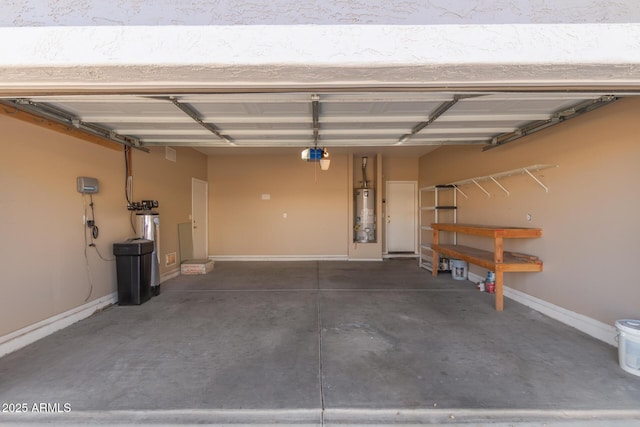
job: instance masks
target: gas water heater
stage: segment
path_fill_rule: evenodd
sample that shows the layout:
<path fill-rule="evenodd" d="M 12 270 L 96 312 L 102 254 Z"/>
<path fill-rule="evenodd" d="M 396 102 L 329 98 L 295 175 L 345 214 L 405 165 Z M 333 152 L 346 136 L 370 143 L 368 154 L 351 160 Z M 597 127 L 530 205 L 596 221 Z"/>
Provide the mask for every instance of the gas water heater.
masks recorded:
<path fill-rule="evenodd" d="M 362 157 L 362 178 L 363 187 L 355 190 L 355 210 L 354 233 L 354 242 L 365 243 L 370 243 L 375 242 L 376 238 L 375 192 L 375 190 L 369 187 L 366 173 L 367 157 Z"/>

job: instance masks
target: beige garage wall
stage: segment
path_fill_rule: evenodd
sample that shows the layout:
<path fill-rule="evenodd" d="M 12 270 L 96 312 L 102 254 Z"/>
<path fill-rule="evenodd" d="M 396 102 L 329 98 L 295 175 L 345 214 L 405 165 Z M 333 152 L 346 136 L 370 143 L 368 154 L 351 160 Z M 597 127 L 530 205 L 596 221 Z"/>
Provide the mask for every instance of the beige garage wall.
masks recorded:
<path fill-rule="evenodd" d="M 112 259 L 112 243 L 130 236 L 124 203 L 124 168 L 122 152 L 109 149 L 5 117 L 0 117 L 0 143 L 3 153 L 0 157 L 0 201 L 1 207 L 0 236 L 0 263 L 2 273 L 0 307 L 0 336 L 84 304 L 88 296 L 90 301 L 115 292 L 115 262 L 101 260 L 94 249 L 87 248 L 89 275 L 84 255 L 84 251 L 83 196 L 76 191 L 76 176 L 89 176 L 99 179 L 100 191 L 93 196 L 96 221 L 101 233 L 95 243 L 105 258 Z M 93 289 L 89 297 L 91 277 L 93 282 Z"/>
<path fill-rule="evenodd" d="M 211 156 L 208 163 L 209 199 L 209 251 L 211 256 L 231 256 L 346 257 L 348 240 L 348 209 L 349 197 L 348 154 L 332 154 L 330 170 L 321 172 L 317 164 L 301 161 L 298 150 L 293 150 L 289 154 L 225 156 Z M 263 195 L 271 199 L 263 201 Z"/>
<path fill-rule="evenodd" d="M 124 157 L 122 151 L 109 149 L 6 117 L 0 117 L 0 145 L 2 152 L 0 164 L 0 269 L 2 276 L 0 283 L 0 336 L 4 335 L 59 314 L 116 291 L 116 262 L 101 260 L 93 248 L 87 248 L 89 274 L 84 254 L 83 196 L 76 191 L 76 176 L 89 176 L 99 179 L 100 191 L 94 195 L 95 219 L 100 231 L 96 246 L 105 259 L 113 259 L 112 244 L 130 237 L 132 233 L 124 193 Z M 155 149 L 151 155 L 134 152 L 135 198 L 152 197 L 160 199 L 162 219 L 161 247 L 176 248 L 177 238 L 171 230 L 177 228 L 177 221 L 187 217 L 183 199 L 190 198 L 191 175 L 206 177 L 206 157 L 189 149 L 178 150 L 178 164 L 167 165 Z M 147 185 L 159 180 L 161 191 L 147 191 Z M 89 295 L 92 280 L 94 289 Z"/>
<path fill-rule="evenodd" d="M 192 178 L 207 181 L 207 156 L 190 148 L 176 147 L 176 162 L 165 159 L 165 147 L 152 147 L 150 154 L 134 149 L 132 158 L 133 168 L 133 194 L 134 200 L 158 200 L 160 206 L 156 210 L 160 215 L 160 274 L 170 273 L 179 270 L 179 265 L 166 265 L 166 254 L 176 253 L 176 259 L 179 264 L 180 256 L 177 224 L 190 221 L 190 216 L 192 211 L 191 202 Z"/>
<path fill-rule="evenodd" d="M 505 273 L 505 285 L 570 310 L 612 325 L 616 319 L 639 316 L 640 287 L 637 278 L 638 251 L 640 198 L 637 192 L 637 184 L 640 180 L 640 145 L 637 140 L 640 133 L 640 99 L 626 99 L 499 148 L 485 152 L 476 147 L 448 147 L 439 149 L 420 158 L 420 186 L 439 184 L 535 164 L 558 164 L 558 168 L 545 170 L 535 174 L 551 189 L 547 194 L 529 177 L 521 176 L 502 179 L 503 185 L 512 193 L 509 197 L 495 185 L 486 184 L 493 197 L 489 198 L 472 185 L 463 187 L 469 198 L 459 197 L 458 222 L 513 226 L 541 227 L 544 231 L 541 239 L 526 241 L 505 241 L 506 249 L 535 254 L 544 261 L 544 273 Z M 480 246 L 490 250 L 486 240 L 460 236 L 459 243 Z M 484 275 L 484 270 L 471 266 L 472 271 Z M 532 221 L 527 221 L 526 215 L 531 213 Z"/>
<path fill-rule="evenodd" d="M 383 182 L 390 181 L 417 181 L 419 178 L 419 157 L 401 157 L 387 156 L 383 155 L 382 170 Z"/>

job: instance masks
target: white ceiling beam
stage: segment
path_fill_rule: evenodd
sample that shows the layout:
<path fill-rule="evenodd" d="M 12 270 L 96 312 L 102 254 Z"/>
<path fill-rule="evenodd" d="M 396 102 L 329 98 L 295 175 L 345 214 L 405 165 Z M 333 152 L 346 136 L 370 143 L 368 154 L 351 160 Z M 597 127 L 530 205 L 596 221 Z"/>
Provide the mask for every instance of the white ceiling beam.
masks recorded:
<path fill-rule="evenodd" d="M 423 130 L 419 133 L 413 136 L 414 138 L 418 135 L 431 134 L 462 134 L 485 133 L 489 134 L 498 133 L 510 132 L 514 131 L 517 127 L 466 127 L 454 128 L 440 128 L 436 127 L 432 128 L 430 127 Z"/>
<path fill-rule="evenodd" d="M 211 104 L 222 103 L 241 104 L 298 103 L 307 104 L 310 96 L 315 94 L 319 95 L 322 103 L 373 103 L 377 102 L 390 103 L 404 103 L 411 102 L 438 103 L 453 99 L 453 93 L 441 92 L 359 92 L 355 93 L 341 92 L 313 92 L 286 93 L 242 94 L 213 94 L 191 95 L 173 95 L 181 101 L 193 104 Z"/>
<path fill-rule="evenodd" d="M 503 92 L 483 95 L 479 97 L 469 98 L 463 100 L 464 103 L 470 102 L 503 101 L 538 101 L 542 100 L 555 101 L 570 101 L 594 99 L 599 98 L 602 94 L 572 92 Z"/>
<path fill-rule="evenodd" d="M 313 129 L 224 129 L 223 132 L 233 138 L 241 138 L 245 136 L 286 136 L 309 135 L 313 135 Z M 321 137 L 333 135 L 355 135 L 361 137 L 365 137 L 368 135 L 397 135 L 402 133 L 402 129 L 373 129 L 369 128 L 359 129 L 328 129 L 322 128 L 321 133 Z M 128 130 L 129 133 L 137 134 L 137 131 Z M 147 130 L 140 130 L 144 132 Z"/>
<path fill-rule="evenodd" d="M 197 104 L 279 104 L 284 103 L 288 104 L 295 103 L 307 104 L 312 93 L 301 92 L 275 93 L 251 94 L 195 94 L 191 95 L 187 94 L 182 94 L 171 95 L 183 102 L 187 102 L 195 106 Z"/>
<path fill-rule="evenodd" d="M 308 115 L 302 116 L 264 116 L 266 115 L 254 116 L 249 115 L 243 116 L 219 116 L 202 114 L 202 120 L 213 122 L 217 124 L 227 124 L 231 123 L 242 124 L 248 123 L 257 124 L 276 124 L 299 123 L 311 124 L 312 120 Z M 346 115 L 320 115 L 320 123 L 328 124 L 335 123 L 412 123 L 426 119 L 429 115 L 368 115 L 364 116 L 360 115 L 356 116 Z M 83 120 L 90 122 L 115 123 L 189 123 L 193 121 L 185 116 L 151 116 L 121 115 L 110 115 L 91 114 L 82 116 Z M 544 118 L 548 118 L 547 114 Z"/>
<path fill-rule="evenodd" d="M 418 137 L 412 138 L 405 142 L 401 145 L 420 145 L 433 143 L 440 142 L 465 142 L 482 141 L 487 144 L 488 138 L 483 135 L 470 135 L 468 136 L 450 136 L 423 138 Z"/>
<path fill-rule="evenodd" d="M 81 115 L 82 120 L 89 122 L 100 123 L 163 123 L 169 124 L 172 123 L 194 123 L 192 119 L 186 115 L 174 116 L 156 116 L 116 115 L 87 114 L 89 115 Z"/>
<path fill-rule="evenodd" d="M 321 133 L 321 138 L 336 136 L 350 136 L 362 138 L 385 135 L 392 136 L 397 136 L 403 132 L 403 129 L 323 129 Z M 281 136 L 285 137 L 290 136 L 301 136 L 313 134 L 308 130 L 287 129 L 283 130 L 225 130 L 223 131 L 231 137 L 240 138 L 247 136 L 257 136 L 276 137 Z M 512 127 L 504 128 L 494 127 L 496 128 L 471 128 L 449 129 L 430 129 L 420 133 L 424 135 L 430 134 L 445 135 L 450 134 L 454 135 L 467 134 L 481 134 L 492 135 L 498 133 L 511 132 L 516 129 Z M 128 133 L 137 133 L 130 131 Z"/>
<path fill-rule="evenodd" d="M 428 114 L 421 115 L 359 115 L 355 116 L 347 115 L 320 115 L 320 123 L 324 124 L 373 123 L 414 123 L 428 119 Z M 311 124 L 312 120 L 307 116 L 224 116 L 202 115 L 203 121 L 210 121 L 219 124 L 243 124 L 247 123 L 256 124 L 277 124 L 298 123 Z M 152 116 L 87 114 L 80 118 L 86 122 L 105 123 L 192 123 L 191 118 L 184 116 Z M 549 118 L 551 114 L 499 114 L 445 114 L 439 118 L 438 122 L 469 122 L 512 121 L 517 122 L 528 121 L 545 120 Z"/>
<path fill-rule="evenodd" d="M 35 96 L 28 98 L 38 102 L 53 103 L 79 103 L 83 104 L 90 103 L 96 103 L 105 104 L 109 103 L 118 104 L 129 104 L 134 103 L 147 104 L 151 103 L 158 104 L 166 104 L 166 100 L 149 96 L 113 94 L 114 95 L 105 94 L 103 95 L 68 95 L 46 96 Z"/>
<path fill-rule="evenodd" d="M 437 104 L 448 101 L 453 100 L 453 95 L 440 92 L 427 92 L 423 93 L 413 92 L 415 93 L 408 92 L 399 94 L 389 95 L 383 93 L 379 93 L 368 96 L 361 94 L 331 94 L 327 95 L 321 94 L 321 99 L 322 103 L 332 104 L 351 103 L 357 104 L 368 103 L 432 103 Z"/>
<path fill-rule="evenodd" d="M 187 136 L 202 135 L 208 135 L 212 134 L 205 129 L 196 128 L 192 129 L 168 129 L 146 128 L 141 129 L 127 129 L 115 130 L 116 132 L 120 132 L 132 135 L 144 136 L 145 135 L 160 135 L 179 136 L 183 135 Z"/>
<path fill-rule="evenodd" d="M 438 122 L 472 122 L 495 121 L 524 121 L 545 120 L 549 118 L 551 114 L 535 113 L 525 113 L 515 114 L 503 113 L 481 114 L 468 114 L 451 112 L 443 115 L 438 119 Z"/>
<path fill-rule="evenodd" d="M 329 124 L 336 123 L 340 124 L 357 123 L 413 123 L 417 121 L 425 120 L 428 116 L 428 114 L 399 115 L 388 115 L 390 114 L 382 115 L 347 115 L 349 114 L 341 115 L 321 115 L 320 120 L 321 123 Z"/>
<path fill-rule="evenodd" d="M 324 147 L 374 146 L 385 147 L 390 147 L 403 145 L 408 146 L 425 146 L 450 144 L 454 145 L 483 144 L 487 144 L 487 138 L 477 137 L 473 138 L 435 138 L 411 140 L 399 145 L 396 139 L 366 139 L 360 140 L 348 139 L 320 140 L 318 145 Z M 312 137 L 308 139 L 300 139 L 273 141 L 273 140 L 249 139 L 241 139 L 233 141 L 235 146 L 240 147 L 307 147 L 313 145 Z M 143 139 L 144 146 L 193 146 L 202 147 L 206 146 L 219 147 L 225 147 L 229 145 L 218 140 L 208 139 Z"/>
<path fill-rule="evenodd" d="M 53 103 L 105 103 L 128 104 L 135 103 L 146 104 L 150 103 L 159 104 L 166 104 L 166 98 L 172 96 L 184 102 L 210 104 L 241 104 L 308 103 L 308 97 L 313 93 L 300 92 L 296 93 L 230 94 L 201 94 L 193 95 L 175 94 L 132 95 L 124 94 L 34 96 L 29 98 L 35 101 Z M 456 95 L 470 95 L 475 93 L 424 92 L 408 92 L 355 93 L 341 92 L 319 92 L 322 103 L 400 103 L 415 102 L 436 103 L 451 100 Z M 538 100 L 584 100 L 597 98 L 603 94 L 577 92 L 493 92 L 475 94 L 480 96 L 461 99 L 461 102 L 479 102 L 491 100 L 499 101 Z M 5 99 L 15 97 L 0 97 Z"/>
<path fill-rule="evenodd" d="M 230 144 L 218 139 L 219 140 L 198 140 L 194 141 L 188 140 L 170 140 L 164 141 L 146 140 L 142 140 L 144 146 L 169 146 L 200 147 L 229 147 Z"/>

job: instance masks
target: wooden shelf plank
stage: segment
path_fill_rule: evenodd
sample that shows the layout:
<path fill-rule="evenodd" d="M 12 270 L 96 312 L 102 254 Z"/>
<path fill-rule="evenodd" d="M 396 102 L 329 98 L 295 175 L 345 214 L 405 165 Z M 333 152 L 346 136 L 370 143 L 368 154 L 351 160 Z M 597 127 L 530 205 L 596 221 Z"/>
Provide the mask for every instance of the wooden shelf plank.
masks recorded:
<path fill-rule="evenodd" d="M 505 251 L 502 263 L 494 263 L 494 253 L 491 251 L 487 251 L 462 245 L 432 244 L 431 249 L 446 256 L 466 261 L 472 264 L 478 265 L 492 271 L 513 272 L 538 272 L 543 270 L 543 263 L 539 260 L 534 260 L 532 255 L 530 261 L 520 256 L 516 257 Z"/>
<path fill-rule="evenodd" d="M 432 223 L 431 226 L 434 230 L 456 232 L 472 235 L 495 238 L 538 238 L 542 236 L 542 230 L 538 228 L 503 227 L 485 226 L 481 225 L 465 224 L 441 223 Z"/>

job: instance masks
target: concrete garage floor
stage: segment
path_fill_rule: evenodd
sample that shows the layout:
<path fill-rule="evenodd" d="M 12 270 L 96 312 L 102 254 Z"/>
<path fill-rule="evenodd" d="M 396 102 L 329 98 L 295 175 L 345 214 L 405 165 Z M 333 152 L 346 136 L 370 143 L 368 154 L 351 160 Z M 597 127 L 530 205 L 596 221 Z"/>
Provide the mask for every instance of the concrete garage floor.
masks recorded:
<path fill-rule="evenodd" d="M 70 403 L 71 412 L 50 414 L 0 413 L 0 423 L 14 424 L 44 422 L 65 425 L 74 424 L 193 423 L 333 425 L 432 424 L 440 425 L 640 425 L 640 379 L 619 369 L 616 349 L 508 299 L 503 313 L 494 311 L 492 295 L 476 291 L 473 283 L 455 281 L 443 273 L 436 279 L 410 259 L 380 262 L 217 262 L 214 271 L 204 276 L 182 276 L 163 283 L 161 295 L 140 306 L 113 307 L 0 359 L 0 403 Z"/>

